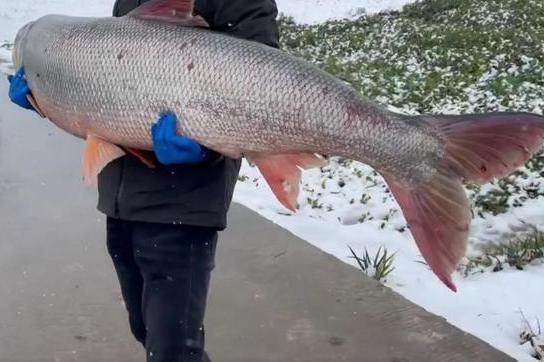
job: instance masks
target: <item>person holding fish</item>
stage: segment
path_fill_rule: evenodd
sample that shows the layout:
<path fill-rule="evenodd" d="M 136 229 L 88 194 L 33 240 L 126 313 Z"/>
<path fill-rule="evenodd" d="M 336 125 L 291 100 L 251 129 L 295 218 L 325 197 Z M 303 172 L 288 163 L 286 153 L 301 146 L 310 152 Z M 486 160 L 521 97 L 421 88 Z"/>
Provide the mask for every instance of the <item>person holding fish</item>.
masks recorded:
<path fill-rule="evenodd" d="M 296 213 L 302 170 L 326 165 L 328 159 L 321 156 L 341 157 L 366 163 L 382 176 L 404 215 L 411 235 L 428 267 L 447 288 L 456 292 L 455 271 L 465 254 L 473 216 L 464 186 L 465 182 L 483 184 L 512 173 L 541 149 L 544 141 L 544 118 L 540 113 L 500 112 L 455 115 L 427 114 L 408 115 L 395 112 L 365 97 L 357 89 L 306 60 L 278 49 L 277 8 L 273 0 L 154 0 L 148 1 L 118 0 L 114 12 L 117 17 L 92 18 L 46 15 L 20 28 L 15 39 L 13 54 L 14 64 L 25 68 L 10 78 L 12 99 L 27 108 L 32 108 L 65 131 L 84 140 L 83 173 L 85 181 L 99 184 L 99 209 L 108 215 L 107 239 L 128 308 L 131 327 L 137 339 L 146 346 L 149 360 L 186 360 L 185 356 L 203 356 L 204 335 L 201 329 L 218 231 L 226 227 L 226 218 L 242 157 L 257 167 L 279 203 Z"/>
<path fill-rule="evenodd" d="M 230 158 L 208 149 L 191 139 L 176 134 L 177 115 L 173 113 L 157 114 L 157 122 L 152 126 L 153 152 L 124 149 L 128 154 L 111 161 L 98 175 L 97 183 L 99 194 L 98 209 L 107 216 L 107 247 L 117 273 L 129 318 L 130 328 L 134 336 L 146 349 L 148 361 L 210 361 L 204 349 L 204 330 L 203 325 L 211 272 L 214 267 L 214 262 L 218 233 L 227 227 L 227 215 L 240 166 L 240 160 Z M 274 0 L 195 0 L 194 11 L 207 22 L 211 30 L 262 43 L 275 48 L 279 48 L 279 34 L 276 21 L 277 8 Z M 11 100 L 21 107 L 39 112 L 39 107 L 35 106 L 22 66 L 15 74 L 9 76 L 10 87 L 9 94 Z M 113 17 L 122 17 L 149 1 L 141 0 L 117 0 L 114 5 Z M 175 0 L 154 0 L 157 6 L 173 4 Z"/>

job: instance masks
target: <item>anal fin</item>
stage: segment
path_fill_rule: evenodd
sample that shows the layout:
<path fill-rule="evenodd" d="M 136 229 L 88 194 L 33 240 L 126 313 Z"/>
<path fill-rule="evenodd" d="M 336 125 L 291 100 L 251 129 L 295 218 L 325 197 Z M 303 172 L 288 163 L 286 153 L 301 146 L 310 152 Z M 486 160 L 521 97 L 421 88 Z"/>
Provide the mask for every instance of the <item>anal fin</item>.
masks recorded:
<path fill-rule="evenodd" d="M 27 94 L 27 99 L 36 111 L 42 118 L 46 118 L 45 114 L 44 113 L 40 108 L 32 94 Z"/>
<path fill-rule="evenodd" d="M 88 185 L 96 185 L 98 175 L 105 166 L 112 161 L 126 154 L 121 148 L 102 139 L 93 135 L 89 135 L 86 140 L 82 162 L 84 182 Z"/>
<path fill-rule="evenodd" d="M 325 166 L 328 162 L 323 158 L 313 153 L 301 153 L 297 154 L 263 155 L 259 154 L 253 155 L 246 155 L 247 160 L 256 165 L 280 203 L 287 208 L 292 211 L 296 210 L 301 174 L 301 169 L 306 169 Z"/>

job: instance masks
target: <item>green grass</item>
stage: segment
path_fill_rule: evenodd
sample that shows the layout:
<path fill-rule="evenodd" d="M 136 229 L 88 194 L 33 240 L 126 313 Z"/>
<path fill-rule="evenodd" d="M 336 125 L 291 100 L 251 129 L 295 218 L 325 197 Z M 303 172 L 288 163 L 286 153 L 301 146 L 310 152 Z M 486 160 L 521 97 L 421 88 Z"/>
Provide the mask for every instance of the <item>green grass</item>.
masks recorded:
<path fill-rule="evenodd" d="M 365 249 L 362 257 L 359 257 L 352 248 L 348 246 L 353 257 L 357 262 L 362 272 L 378 281 L 383 281 L 394 271 L 395 267 L 393 266 L 395 254 L 389 254 L 387 248 L 383 247 L 380 247 L 374 257 L 371 257 L 367 249 Z"/>

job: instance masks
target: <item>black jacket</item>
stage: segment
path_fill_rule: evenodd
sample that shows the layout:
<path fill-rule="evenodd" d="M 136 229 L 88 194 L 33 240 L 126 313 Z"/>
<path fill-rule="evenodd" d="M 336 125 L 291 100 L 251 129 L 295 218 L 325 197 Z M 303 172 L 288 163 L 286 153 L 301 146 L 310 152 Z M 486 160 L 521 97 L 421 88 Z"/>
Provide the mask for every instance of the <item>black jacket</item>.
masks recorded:
<path fill-rule="evenodd" d="M 99 194 L 98 209 L 110 217 L 128 220 L 161 223 L 176 223 L 211 227 L 222 229 L 226 227 L 226 214 L 231 202 L 240 167 L 240 160 L 235 160 L 213 153 L 204 163 L 193 165 L 162 166 L 157 162 L 157 168 L 150 169 L 133 156 L 128 155 L 114 161 L 105 167 L 98 177 L 98 188 Z M 276 22 L 277 10 L 275 0 L 195 0 L 195 12 L 203 17 L 209 24 L 212 30 L 224 32 L 230 35 L 263 43 L 273 47 L 279 47 L 279 36 Z M 146 1 L 142 0 L 116 0 L 113 11 L 113 16 L 122 16 Z"/>

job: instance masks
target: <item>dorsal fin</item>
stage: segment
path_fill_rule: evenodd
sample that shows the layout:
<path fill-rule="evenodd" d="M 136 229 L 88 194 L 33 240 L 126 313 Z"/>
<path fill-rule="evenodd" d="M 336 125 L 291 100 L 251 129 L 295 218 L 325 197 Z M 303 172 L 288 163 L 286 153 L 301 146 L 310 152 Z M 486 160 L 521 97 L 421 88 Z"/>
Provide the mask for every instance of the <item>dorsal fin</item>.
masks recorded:
<path fill-rule="evenodd" d="M 157 21 L 174 23 L 179 25 L 191 27 L 209 27 L 206 21 L 200 16 L 193 16 L 194 0 L 152 0 L 147 2 L 146 2 L 127 14 L 128 16 L 140 19 L 153 20 Z"/>

